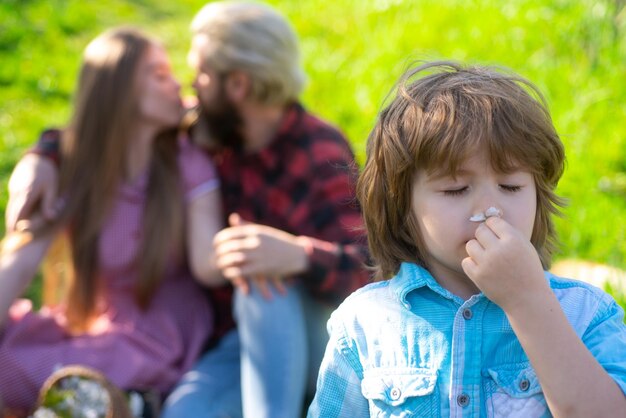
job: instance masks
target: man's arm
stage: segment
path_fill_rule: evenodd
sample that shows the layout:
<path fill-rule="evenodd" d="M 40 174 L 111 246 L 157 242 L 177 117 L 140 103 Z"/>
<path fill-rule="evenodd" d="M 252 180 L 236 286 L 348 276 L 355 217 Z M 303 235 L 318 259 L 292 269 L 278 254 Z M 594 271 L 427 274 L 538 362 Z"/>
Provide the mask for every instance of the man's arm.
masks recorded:
<path fill-rule="evenodd" d="M 369 261 L 369 254 L 361 210 L 356 198 L 354 189 L 358 170 L 353 154 L 346 140 L 338 133 L 331 130 L 317 139 L 316 144 L 311 150 L 312 168 L 309 176 L 311 180 L 309 197 L 302 202 L 294 211 L 294 215 L 290 221 L 294 226 L 299 224 L 303 213 L 308 211 L 306 227 L 302 230 L 301 234 L 307 255 L 308 263 L 306 271 L 300 277 L 304 285 L 317 297 L 336 303 L 340 302 L 351 293 L 371 281 L 371 273 L 367 268 Z"/>
<path fill-rule="evenodd" d="M 36 145 L 18 162 L 11 175 L 9 182 L 9 200 L 7 205 L 5 217 L 6 229 L 9 233 L 18 229 L 37 229 L 45 223 L 55 218 L 57 214 L 56 202 L 57 198 L 60 131 L 56 130 L 46 130 L 41 135 Z"/>
<path fill-rule="evenodd" d="M 318 140 L 315 148 L 323 152 L 315 158 L 310 158 L 308 151 L 304 157 L 312 162 L 309 170 L 293 175 L 302 181 L 293 184 L 306 184 L 306 190 L 280 190 L 287 196 L 306 193 L 295 205 L 290 207 L 285 223 L 291 232 L 253 223 L 233 223 L 217 235 L 215 241 L 218 264 L 224 275 L 236 284 L 245 283 L 244 277 L 264 281 L 272 279 L 277 280 L 295 276 L 317 297 L 337 304 L 352 292 L 370 281 L 369 273 L 366 268 L 368 254 L 361 214 L 353 192 L 355 163 L 347 143 L 336 138 Z"/>

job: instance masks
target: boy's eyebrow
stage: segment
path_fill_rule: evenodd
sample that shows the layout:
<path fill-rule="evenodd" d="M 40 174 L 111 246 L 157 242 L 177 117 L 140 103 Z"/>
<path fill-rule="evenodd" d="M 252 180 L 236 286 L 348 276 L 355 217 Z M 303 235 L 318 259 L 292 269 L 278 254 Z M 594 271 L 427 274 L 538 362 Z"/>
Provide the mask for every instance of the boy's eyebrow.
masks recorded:
<path fill-rule="evenodd" d="M 426 174 L 429 180 L 433 181 L 434 180 L 439 180 L 447 178 L 451 178 L 454 179 L 470 174 L 470 171 L 462 168 L 458 168 L 453 174 L 450 170 L 437 169 L 432 171 L 427 171 Z"/>
<path fill-rule="evenodd" d="M 444 167 L 445 168 L 437 168 L 429 170 L 425 170 L 426 175 L 430 181 L 434 181 L 444 179 L 449 177 L 455 180 L 459 177 L 467 176 L 472 174 L 472 170 L 467 169 L 462 167 L 457 168 L 454 173 L 450 170 Z M 528 168 L 520 164 L 510 165 L 507 170 L 501 171 L 500 174 L 511 174 L 520 171 L 529 171 Z"/>

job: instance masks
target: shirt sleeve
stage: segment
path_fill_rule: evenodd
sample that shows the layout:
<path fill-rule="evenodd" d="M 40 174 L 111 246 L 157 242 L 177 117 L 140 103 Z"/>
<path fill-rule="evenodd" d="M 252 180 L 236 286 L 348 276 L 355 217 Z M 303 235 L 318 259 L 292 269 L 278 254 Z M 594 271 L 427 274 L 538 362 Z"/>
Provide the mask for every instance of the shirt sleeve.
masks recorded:
<path fill-rule="evenodd" d="M 189 202 L 199 196 L 217 189 L 220 185 L 215 167 L 212 161 L 204 151 L 183 137 L 179 141 L 180 148 L 178 162 L 181 171 L 185 200 Z"/>
<path fill-rule="evenodd" d="M 51 128 L 45 130 L 41 133 L 37 142 L 33 147 L 28 150 L 28 153 L 31 153 L 44 156 L 50 159 L 59 167 L 60 161 L 60 150 L 61 130 L 55 128 Z"/>
<path fill-rule="evenodd" d="M 331 336 L 319 371 L 315 396 L 308 410 L 307 418 L 349 418 L 370 416 L 368 402 L 361 392 L 361 380 L 362 372 L 356 353 L 349 348 L 346 338 L 339 333 L 331 331 Z M 329 330 L 333 326 L 329 324 Z"/>
<path fill-rule="evenodd" d="M 619 386 L 626 396 L 626 326 L 624 323 L 624 311 L 609 295 L 605 295 L 599 307 L 595 316 L 582 338 L 586 346 L 601 365 Z"/>
<path fill-rule="evenodd" d="M 316 232 L 315 236 L 305 235 L 306 248 L 309 258 L 309 270 L 302 276 L 304 285 L 317 297 L 338 304 L 351 293 L 371 281 L 367 265 L 369 261 L 367 243 L 360 207 L 355 197 L 354 188 L 358 171 L 354 157 L 345 139 L 337 133 L 334 138 L 332 132 L 327 136 L 317 140 L 310 151 L 314 161 L 311 176 L 311 191 L 310 198 L 306 200 L 308 219 L 313 225 Z"/>

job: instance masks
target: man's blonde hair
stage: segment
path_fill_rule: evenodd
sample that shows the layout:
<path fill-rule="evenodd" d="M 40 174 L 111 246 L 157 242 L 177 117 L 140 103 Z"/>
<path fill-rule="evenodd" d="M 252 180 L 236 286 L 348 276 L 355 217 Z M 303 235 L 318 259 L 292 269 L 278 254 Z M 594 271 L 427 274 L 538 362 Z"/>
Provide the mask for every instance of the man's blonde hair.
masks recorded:
<path fill-rule="evenodd" d="M 191 24 L 193 36 L 205 36 L 208 42 L 200 53 L 200 60 L 221 74 L 226 74 L 235 70 L 247 72 L 252 81 L 251 98 L 263 104 L 285 104 L 297 100 L 304 86 L 305 76 L 300 63 L 298 41 L 295 33 L 285 18 L 269 6 L 257 3 L 233 1 L 220 1 L 205 5 L 195 16 Z"/>

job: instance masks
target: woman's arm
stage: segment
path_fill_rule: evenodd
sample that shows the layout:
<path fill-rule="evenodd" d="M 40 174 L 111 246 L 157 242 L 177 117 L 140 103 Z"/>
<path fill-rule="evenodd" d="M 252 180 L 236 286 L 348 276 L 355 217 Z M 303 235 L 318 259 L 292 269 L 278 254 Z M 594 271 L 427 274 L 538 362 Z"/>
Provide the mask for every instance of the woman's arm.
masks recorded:
<path fill-rule="evenodd" d="M 189 264 L 192 272 L 197 280 L 203 284 L 211 287 L 227 283 L 217 267 L 213 242 L 214 237 L 223 227 L 222 218 L 223 220 L 221 197 L 219 189 L 215 189 L 193 198 L 188 204 L 187 223 L 187 247 Z"/>
<path fill-rule="evenodd" d="M 0 255 L 0 329 L 5 326 L 8 316 L 8 312 L 15 299 L 22 295 L 25 290 L 31 282 L 36 273 L 43 258 L 52 240 L 51 233 L 33 240 L 14 250 L 8 250 Z M 8 236 L 8 239 L 17 239 L 21 233 L 16 233 Z"/>

